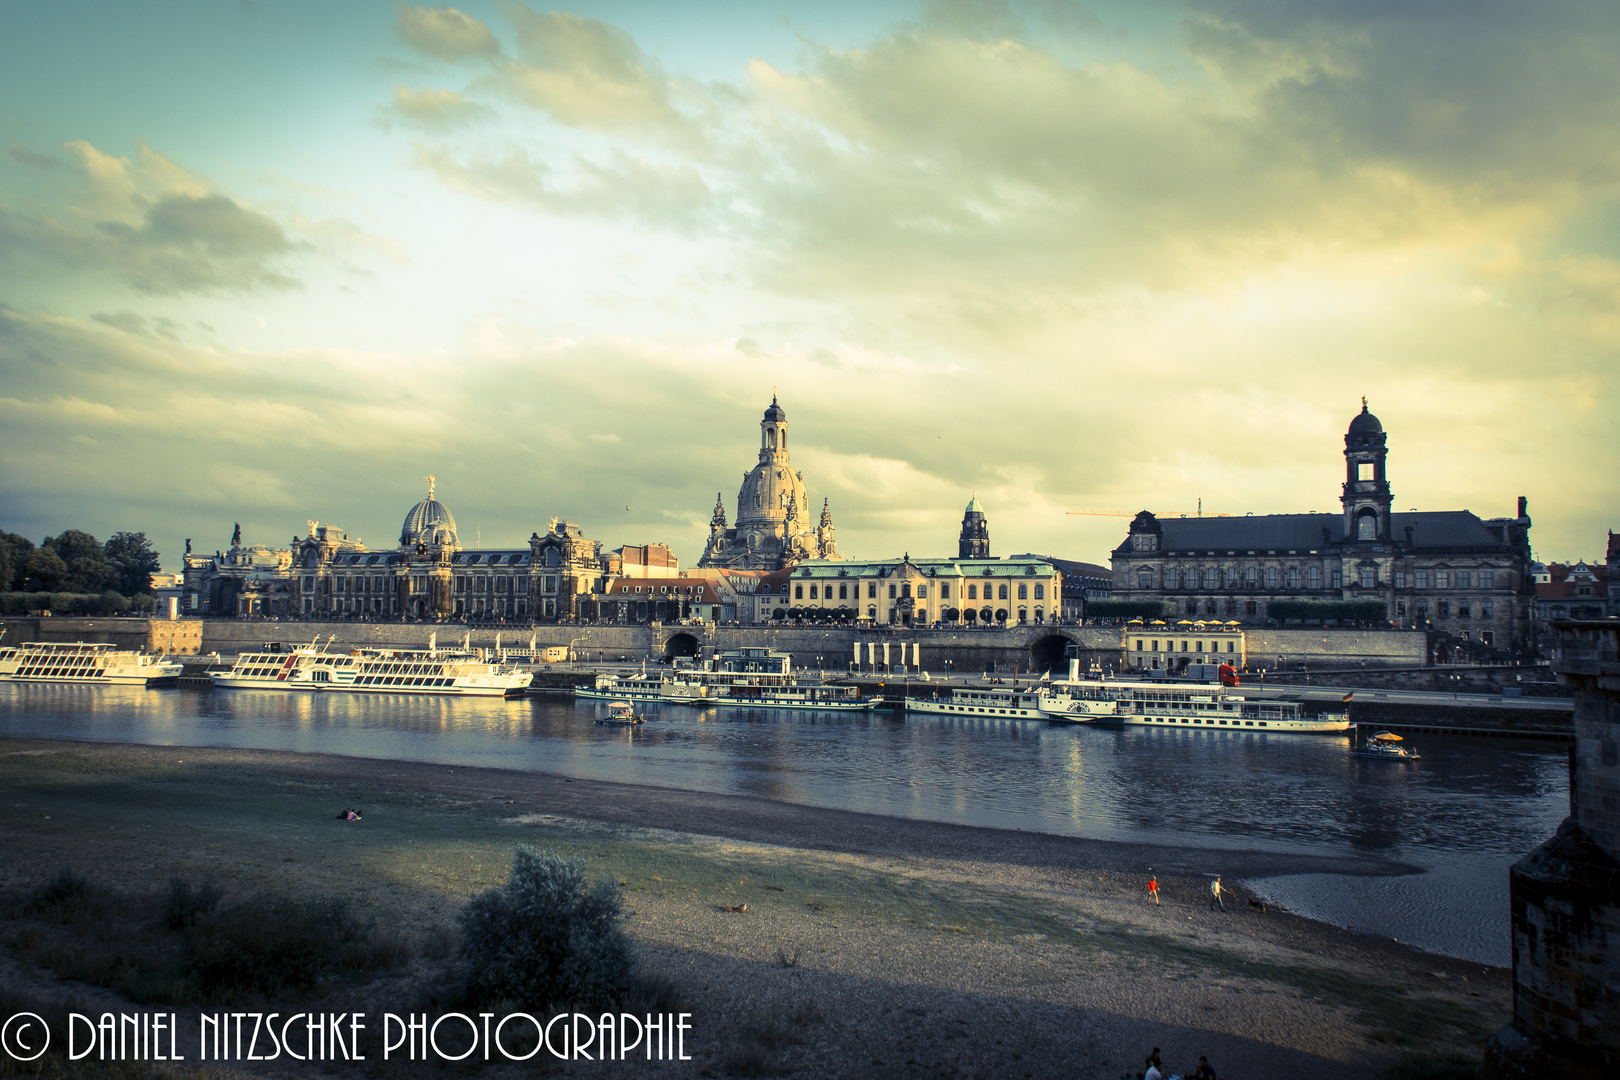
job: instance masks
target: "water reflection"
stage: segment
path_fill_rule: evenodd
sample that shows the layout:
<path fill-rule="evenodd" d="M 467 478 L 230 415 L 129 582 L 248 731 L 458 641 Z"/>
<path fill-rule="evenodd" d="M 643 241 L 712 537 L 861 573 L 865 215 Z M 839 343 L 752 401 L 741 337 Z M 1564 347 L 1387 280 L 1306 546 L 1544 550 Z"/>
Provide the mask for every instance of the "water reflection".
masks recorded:
<path fill-rule="evenodd" d="M 0 689 L 0 734 L 97 740 L 278 749 L 547 771 L 578 777 L 745 795 L 890 815 L 1142 842 L 1386 856 L 1428 868 L 1422 879 L 1274 879 L 1265 886 L 1292 907 L 1461 955 L 1506 962 L 1506 866 L 1551 833 L 1567 810 L 1567 765 L 1562 746 L 1514 740 L 1412 737 L 1423 758 L 1416 764 L 1352 759 L 1344 739 L 1219 731 L 1086 729 L 990 718 L 710 709 L 650 706 L 648 723 L 634 730 L 593 724 L 605 706 L 562 699 L 501 700 L 20 685 Z"/>

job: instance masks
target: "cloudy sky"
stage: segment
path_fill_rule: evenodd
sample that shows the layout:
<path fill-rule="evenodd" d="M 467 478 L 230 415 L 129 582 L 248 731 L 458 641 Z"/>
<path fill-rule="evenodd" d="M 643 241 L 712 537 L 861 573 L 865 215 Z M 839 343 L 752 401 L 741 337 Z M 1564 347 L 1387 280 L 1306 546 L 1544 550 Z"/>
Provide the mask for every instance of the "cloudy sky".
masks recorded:
<path fill-rule="evenodd" d="M 38 539 L 65 528 L 147 531 L 172 569 L 187 536 L 206 552 L 225 546 L 237 519 L 249 541 L 283 544 L 310 519 L 335 522 L 371 546 L 389 546 L 431 471 L 468 544 L 513 545 L 560 514 L 609 546 L 662 540 L 695 562 L 718 490 L 731 513 L 774 387 L 813 501 L 829 498 L 846 555 L 952 554 L 963 504 L 978 491 L 998 554 L 1035 551 L 1105 563 L 1126 522 L 1066 510 L 1277 512 L 1337 510 L 1343 434 L 1364 393 L 1387 429 L 1397 509 L 1459 509 L 1500 517 L 1529 495 L 1540 558 L 1602 557 L 1606 529 L 1620 527 L 1620 7 L 1611 3 L 1216 0 L 1212 2 L 584 3 L 560 11 L 516 2 L 441 7 L 249 1 L 0 4 L 0 527 Z"/>

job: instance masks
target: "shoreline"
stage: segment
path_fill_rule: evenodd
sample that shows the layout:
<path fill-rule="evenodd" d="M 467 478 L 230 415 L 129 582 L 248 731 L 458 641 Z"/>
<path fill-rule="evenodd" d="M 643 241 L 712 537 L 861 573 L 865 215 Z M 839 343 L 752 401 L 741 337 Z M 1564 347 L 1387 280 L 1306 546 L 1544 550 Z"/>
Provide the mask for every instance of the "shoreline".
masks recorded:
<path fill-rule="evenodd" d="M 290 752 L 0 737 L 0 772 L 12 797 L 0 813 L 7 887 L 40 880 L 66 861 L 130 888 L 178 874 L 229 881 L 238 888 L 295 888 L 353 896 L 360 907 L 419 930 L 448 920 L 469 895 L 503 880 L 516 841 L 549 846 L 622 884 L 631 930 L 649 959 L 690 989 L 713 1046 L 706 1068 L 761 1008 L 821 1003 L 804 1042 L 777 1051 L 784 1063 L 819 1076 L 863 1076 L 873 1041 L 913 1039 L 915 1060 L 980 1061 L 983 1075 L 1006 1074 L 996 1024 L 1041 1049 L 1018 1058 L 1028 1074 L 1115 1077 L 1154 1044 L 1178 1055 L 1208 1053 L 1224 1075 L 1273 1075 L 1287 1062 L 1309 1061 L 1312 1075 L 1365 1077 L 1400 1055 L 1402 1038 L 1424 1048 L 1478 1046 L 1500 1023 L 1508 1004 L 1507 973 L 1278 911 L 1259 914 L 1233 889 L 1226 915 L 1207 911 L 1207 849 L 1154 847 L 807 807 L 754 796 L 710 794 L 517 770 Z M 1231 879 L 1275 865 L 1274 853 L 1220 851 L 1218 872 Z M 1362 859 L 1288 860 L 1291 872 L 1368 872 Z M 329 818 L 347 804 L 364 805 L 364 825 L 350 828 Z M 1143 903 L 1146 867 L 1160 876 L 1163 907 Z M 950 1014 L 968 1043 L 913 1016 Z"/>

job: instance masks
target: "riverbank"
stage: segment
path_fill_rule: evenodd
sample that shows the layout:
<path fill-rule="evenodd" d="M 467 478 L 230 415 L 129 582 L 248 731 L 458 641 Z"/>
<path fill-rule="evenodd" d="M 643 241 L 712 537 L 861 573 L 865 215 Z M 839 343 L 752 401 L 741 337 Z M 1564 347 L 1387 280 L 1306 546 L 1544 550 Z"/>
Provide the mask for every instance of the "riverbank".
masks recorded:
<path fill-rule="evenodd" d="M 694 1018 L 693 1062 L 643 1068 L 660 1076 L 723 1074 L 764 1029 L 770 1065 L 820 1077 L 907 1074 L 1122 1077 L 1154 1045 L 1179 1072 L 1207 1054 L 1225 1077 L 1365 1077 L 1412 1049 L 1473 1051 L 1509 1014 L 1506 974 L 1234 901 L 1226 914 L 1207 910 L 1206 872 L 1233 879 L 1281 872 L 1400 873 L 1401 865 L 1360 859 L 1285 860 L 1266 852 L 1150 847 L 878 817 L 753 799 L 588 781 L 534 773 L 258 751 L 107 745 L 0 739 L 2 887 L 39 882 L 65 864 L 119 888 L 160 888 L 175 874 L 232 890 L 340 896 L 416 935 L 438 933 L 471 894 L 503 881 L 517 841 L 553 848 L 624 886 L 631 931 L 653 968 L 681 984 Z M 1160 877 L 1164 906 L 1145 906 L 1141 889 L 1150 867 Z M 362 823 L 334 821 L 337 809 L 362 806 Z"/>

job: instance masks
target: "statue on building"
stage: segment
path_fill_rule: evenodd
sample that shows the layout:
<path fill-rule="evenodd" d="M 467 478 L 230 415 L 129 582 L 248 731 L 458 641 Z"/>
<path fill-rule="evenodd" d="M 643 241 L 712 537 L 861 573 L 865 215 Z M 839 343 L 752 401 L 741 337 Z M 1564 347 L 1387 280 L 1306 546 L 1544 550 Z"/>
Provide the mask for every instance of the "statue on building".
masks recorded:
<path fill-rule="evenodd" d="M 232 548 L 239 548 L 241 545 L 241 527 L 239 522 L 235 522 L 231 542 Z"/>

